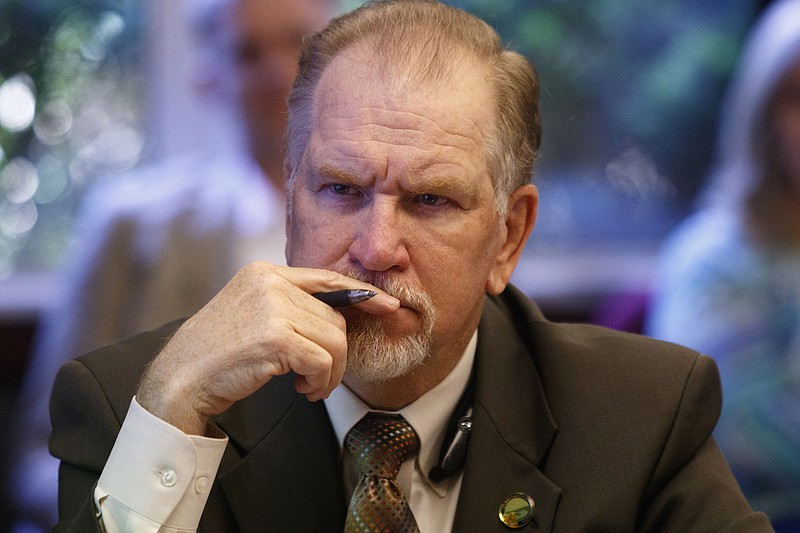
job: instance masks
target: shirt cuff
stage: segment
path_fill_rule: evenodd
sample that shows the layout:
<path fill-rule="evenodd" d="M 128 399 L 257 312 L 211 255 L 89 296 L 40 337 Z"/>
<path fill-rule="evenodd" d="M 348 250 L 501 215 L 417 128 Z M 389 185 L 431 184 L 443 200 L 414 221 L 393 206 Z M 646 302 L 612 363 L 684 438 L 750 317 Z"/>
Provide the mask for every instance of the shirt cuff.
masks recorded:
<path fill-rule="evenodd" d="M 100 500 L 100 513 L 105 513 L 105 503 L 112 507 L 125 510 L 129 520 L 132 514 L 156 523 L 178 529 L 196 530 L 229 438 L 216 427 L 209 427 L 210 437 L 188 435 L 148 412 L 133 398 L 127 415 L 97 485 L 95 497 Z"/>

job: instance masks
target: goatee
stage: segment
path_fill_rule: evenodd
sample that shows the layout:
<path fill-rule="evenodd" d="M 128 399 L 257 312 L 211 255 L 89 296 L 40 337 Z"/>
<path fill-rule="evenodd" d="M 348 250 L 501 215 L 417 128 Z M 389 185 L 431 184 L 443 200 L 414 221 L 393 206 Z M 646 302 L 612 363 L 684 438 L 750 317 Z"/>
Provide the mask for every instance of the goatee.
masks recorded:
<path fill-rule="evenodd" d="M 361 382 L 380 383 L 406 374 L 424 363 L 432 352 L 432 332 L 435 319 L 435 309 L 429 295 L 423 291 L 381 274 L 368 274 L 350 269 L 342 274 L 372 284 L 401 301 L 401 305 L 409 307 L 418 313 L 420 318 L 420 326 L 414 333 L 397 338 L 387 337 L 382 319 L 366 313 L 356 312 L 348 314 L 347 329 L 348 353 L 345 374 Z"/>

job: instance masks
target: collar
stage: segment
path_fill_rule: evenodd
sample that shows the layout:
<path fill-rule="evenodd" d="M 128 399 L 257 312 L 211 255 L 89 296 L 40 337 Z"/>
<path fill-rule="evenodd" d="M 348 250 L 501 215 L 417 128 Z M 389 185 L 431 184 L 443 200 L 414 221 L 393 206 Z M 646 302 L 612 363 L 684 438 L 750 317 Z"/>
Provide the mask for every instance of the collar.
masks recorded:
<path fill-rule="evenodd" d="M 440 383 L 404 408 L 398 411 L 416 431 L 420 440 L 420 449 L 415 462 L 415 466 L 430 487 L 441 497 L 445 495 L 450 484 L 433 482 L 427 477 L 430 470 L 437 465 L 447 426 L 456 407 L 469 382 L 477 346 L 477 329 L 461 357 L 454 368 Z M 334 390 L 324 402 L 341 449 L 348 431 L 371 409 L 343 384 Z"/>

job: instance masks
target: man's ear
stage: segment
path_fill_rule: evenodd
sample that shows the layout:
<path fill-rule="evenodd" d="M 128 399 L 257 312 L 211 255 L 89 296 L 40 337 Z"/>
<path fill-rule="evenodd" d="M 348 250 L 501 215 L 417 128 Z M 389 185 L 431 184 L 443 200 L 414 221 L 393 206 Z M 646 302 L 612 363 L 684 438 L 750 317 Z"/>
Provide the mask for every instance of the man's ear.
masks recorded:
<path fill-rule="evenodd" d="M 491 294 L 499 294 L 505 289 L 518 262 L 525 244 L 535 224 L 538 206 L 538 189 L 532 184 L 527 184 L 515 190 L 509 197 L 508 209 L 505 224 L 505 239 L 497 253 L 494 264 L 487 279 L 486 291 Z"/>

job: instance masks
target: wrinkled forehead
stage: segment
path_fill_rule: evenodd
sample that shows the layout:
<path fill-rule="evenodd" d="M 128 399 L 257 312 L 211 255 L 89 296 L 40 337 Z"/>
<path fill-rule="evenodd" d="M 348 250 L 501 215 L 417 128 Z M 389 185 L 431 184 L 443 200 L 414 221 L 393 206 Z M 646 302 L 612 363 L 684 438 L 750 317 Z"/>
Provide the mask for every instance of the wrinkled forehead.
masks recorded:
<path fill-rule="evenodd" d="M 349 47 L 337 54 L 326 68 L 315 91 L 313 123 L 318 124 L 330 114 L 341 108 L 382 109 L 391 109 L 395 111 L 420 112 L 435 118 L 444 128 L 458 130 L 475 128 L 481 137 L 487 136 L 492 130 L 496 113 L 496 97 L 493 85 L 488 80 L 488 66 L 476 58 L 463 53 L 449 64 L 446 76 L 439 72 L 431 75 L 429 66 L 419 61 L 393 62 L 380 54 L 368 43 L 360 43 Z"/>
<path fill-rule="evenodd" d="M 482 74 L 473 81 L 479 81 L 483 84 L 488 84 L 490 70 L 486 59 L 480 59 L 476 53 L 464 44 L 451 39 L 426 39 L 413 35 L 399 37 L 399 43 L 385 36 L 375 36 L 354 44 L 342 51 L 339 55 L 348 54 L 354 58 L 360 58 L 381 81 L 403 87 L 422 87 L 429 90 L 448 91 L 457 89 L 460 83 L 464 82 L 467 74 Z"/>

